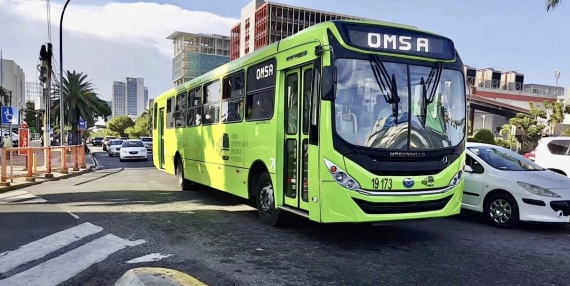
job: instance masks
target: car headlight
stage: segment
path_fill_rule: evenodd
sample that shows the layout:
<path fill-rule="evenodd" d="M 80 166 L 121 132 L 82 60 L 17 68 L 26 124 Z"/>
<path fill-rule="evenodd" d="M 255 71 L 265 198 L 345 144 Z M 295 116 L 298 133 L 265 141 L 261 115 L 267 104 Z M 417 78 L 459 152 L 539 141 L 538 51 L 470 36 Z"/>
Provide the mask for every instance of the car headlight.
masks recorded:
<path fill-rule="evenodd" d="M 342 169 L 338 167 L 334 164 L 326 159 L 324 159 L 325 165 L 326 165 L 329 172 L 335 181 L 340 185 L 348 189 L 352 190 L 359 189 L 360 187 L 358 183 Z"/>
<path fill-rule="evenodd" d="M 454 176 L 450 181 L 448 185 L 448 187 L 453 187 L 455 186 L 462 180 L 463 176 L 463 171 L 461 168 Z"/>
<path fill-rule="evenodd" d="M 557 198 L 561 197 L 557 194 L 545 188 L 540 187 L 535 185 L 519 181 L 516 183 L 529 192 L 536 195 L 541 196 Z"/>

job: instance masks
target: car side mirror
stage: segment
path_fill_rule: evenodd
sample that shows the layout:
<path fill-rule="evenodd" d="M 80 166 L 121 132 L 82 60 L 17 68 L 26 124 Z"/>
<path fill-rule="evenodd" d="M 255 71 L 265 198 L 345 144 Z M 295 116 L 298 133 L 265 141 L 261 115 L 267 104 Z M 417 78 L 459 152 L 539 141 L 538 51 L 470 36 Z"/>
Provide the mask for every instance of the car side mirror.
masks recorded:
<path fill-rule="evenodd" d="M 465 165 L 464 168 L 464 172 L 471 173 L 473 173 L 473 170 L 471 166 L 467 165 Z"/>

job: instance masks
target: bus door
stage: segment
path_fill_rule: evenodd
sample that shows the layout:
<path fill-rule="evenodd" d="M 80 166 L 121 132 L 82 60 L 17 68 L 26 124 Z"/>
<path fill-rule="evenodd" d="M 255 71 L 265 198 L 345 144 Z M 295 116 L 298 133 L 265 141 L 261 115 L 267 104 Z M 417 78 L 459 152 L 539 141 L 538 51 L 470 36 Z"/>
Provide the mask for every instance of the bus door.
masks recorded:
<path fill-rule="evenodd" d="M 159 163 L 160 169 L 164 169 L 165 159 L 165 154 L 164 149 L 165 151 L 164 142 L 164 136 L 165 120 L 164 115 L 165 117 L 164 107 L 163 107 L 159 109 L 158 122 L 157 126 L 158 128 L 158 132 L 159 144 L 158 149 Z"/>
<path fill-rule="evenodd" d="M 284 91 L 285 108 L 284 113 L 285 118 L 284 121 L 285 140 L 284 145 L 284 187 L 283 200 L 285 205 L 294 208 L 308 211 L 309 205 L 309 199 L 307 178 L 308 154 L 309 114 L 310 108 L 309 103 L 311 86 L 312 70 L 312 64 L 298 68 L 292 69 L 286 72 L 285 76 Z"/>

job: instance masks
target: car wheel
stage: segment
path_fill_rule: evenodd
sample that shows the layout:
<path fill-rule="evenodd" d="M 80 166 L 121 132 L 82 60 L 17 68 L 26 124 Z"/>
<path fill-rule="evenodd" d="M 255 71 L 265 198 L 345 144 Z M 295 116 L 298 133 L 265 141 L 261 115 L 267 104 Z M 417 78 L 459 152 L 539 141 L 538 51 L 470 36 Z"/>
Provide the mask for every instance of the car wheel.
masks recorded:
<path fill-rule="evenodd" d="M 510 194 L 501 192 L 502 193 L 496 193 L 489 197 L 486 201 L 484 210 L 487 221 L 492 225 L 496 227 L 505 228 L 510 228 L 515 227 L 520 223 L 519 216 L 519 211 L 518 206 L 516 201 Z"/>
<path fill-rule="evenodd" d="M 281 226 L 286 224 L 287 220 L 287 214 L 275 207 L 275 193 L 271 178 L 268 172 L 263 172 L 259 178 L 255 188 L 256 205 L 260 219 L 264 222 L 276 227 Z"/>

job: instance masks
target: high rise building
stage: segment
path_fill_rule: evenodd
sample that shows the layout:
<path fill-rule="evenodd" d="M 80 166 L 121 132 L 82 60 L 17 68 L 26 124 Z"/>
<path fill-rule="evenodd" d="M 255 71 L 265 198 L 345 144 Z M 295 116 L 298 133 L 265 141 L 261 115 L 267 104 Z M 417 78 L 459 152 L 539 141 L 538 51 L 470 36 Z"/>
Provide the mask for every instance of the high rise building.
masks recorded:
<path fill-rule="evenodd" d="M 126 115 L 135 118 L 141 115 L 145 110 L 145 106 L 148 96 L 148 88 L 144 86 L 144 78 L 133 78 L 127 77 L 125 81 L 115 81 L 113 84 L 113 93 L 112 116 Z"/>
<path fill-rule="evenodd" d="M 221 35 L 209 34 L 199 34 L 180 32 L 177 31 L 166 38 L 174 41 L 174 53 L 172 71 L 172 80 L 175 86 L 180 85 L 190 80 L 214 69 L 228 62 L 229 62 L 230 44 L 230 37 Z"/>
<path fill-rule="evenodd" d="M 35 103 L 37 98 L 41 98 L 43 95 L 43 87 L 41 83 L 37 82 L 25 82 L 25 102 L 29 102 L 30 101 Z"/>
<path fill-rule="evenodd" d="M 3 105 L 18 107 L 20 108 L 25 106 L 26 95 L 25 92 L 25 75 L 23 69 L 12 60 L 0 59 L 0 87 L 7 93 L 7 97 L 0 99 Z"/>
<path fill-rule="evenodd" d="M 361 20 L 366 20 L 364 18 L 293 6 L 260 0 L 253 0 L 242 9 L 240 22 L 231 29 L 231 40 L 230 59 L 233 60 L 245 55 L 279 40 L 294 34 L 312 25 L 327 21 L 340 19 Z"/>

